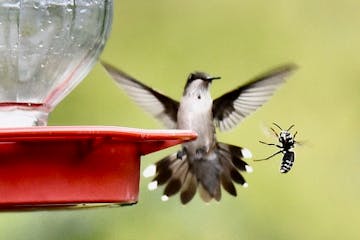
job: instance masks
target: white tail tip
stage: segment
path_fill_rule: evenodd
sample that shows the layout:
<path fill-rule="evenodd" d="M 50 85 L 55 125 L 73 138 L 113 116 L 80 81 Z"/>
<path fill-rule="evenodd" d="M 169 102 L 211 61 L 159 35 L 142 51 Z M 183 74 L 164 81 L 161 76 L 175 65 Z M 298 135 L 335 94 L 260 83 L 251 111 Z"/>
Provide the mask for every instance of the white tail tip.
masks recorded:
<path fill-rule="evenodd" d="M 153 163 L 152 165 L 149 165 L 148 168 L 147 166 L 143 172 L 143 176 L 147 178 L 149 177 L 153 177 L 156 173 L 156 167 Z"/>
<path fill-rule="evenodd" d="M 157 181 L 153 181 L 148 184 L 148 189 L 151 191 L 155 190 L 156 188 L 157 190 L 158 182 Z"/>
<path fill-rule="evenodd" d="M 245 188 L 248 188 L 249 184 L 248 186 L 248 183 L 244 183 L 242 186 Z"/>
<path fill-rule="evenodd" d="M 169 200 L 169 197 L 167 195 L 163 195 L 161 198 L 162 202 L 163 200 L 164 202 Z"/>
<path fill-rule="evenodd" d="M 240 150 L 242 151 L 241 152 L 244 158 L 252 158 L 252 153 L 250 152 L 251 151 L 245 148 L 244 148 Z"/>
<path fill-rule="evenodd" d="M 253 168 L 251 166 L 247 165 L 245 165 L 245 168 L 246 172 L 251 173 L 253 172 Z"/>

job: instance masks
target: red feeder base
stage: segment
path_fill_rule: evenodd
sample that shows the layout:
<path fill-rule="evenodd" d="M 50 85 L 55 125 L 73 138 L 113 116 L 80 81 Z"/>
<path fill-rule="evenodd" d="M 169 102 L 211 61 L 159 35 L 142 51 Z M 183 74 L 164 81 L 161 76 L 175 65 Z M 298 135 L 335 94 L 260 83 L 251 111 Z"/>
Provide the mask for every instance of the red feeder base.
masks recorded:
<path fill-rule="evenodd" d="M 30 208 L 46 208 L 69 207 L 115 204 L 129 204 L 136 203 L 138 198 L 140 171 L 140 156 L 172 146 L 197 137 L 194 132 L 183 130 L 147 130 L 113 127 L 86 126 L 88 127 L 37 127 L 0 129 L 0 210 L 16 210 Z"/>

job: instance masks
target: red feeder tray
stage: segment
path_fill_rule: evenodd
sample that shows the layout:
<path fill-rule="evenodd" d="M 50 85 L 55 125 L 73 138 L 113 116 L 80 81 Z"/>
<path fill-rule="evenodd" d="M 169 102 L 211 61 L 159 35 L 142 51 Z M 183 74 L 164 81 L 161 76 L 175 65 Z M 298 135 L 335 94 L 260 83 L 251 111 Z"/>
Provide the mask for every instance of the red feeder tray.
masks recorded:
<path fill-rule="evenodd" d="M 140 172 L 140 156 L 153 152 L 196 138 L 196 134 L 192 131 L 182 130 L 147 130 L 117 127 L 84 126 L 68 127 L 36 127 L 0 129 L 0 210 L 14 210 L 30 208 L 46 208 L 69 207 L 115 204 L 119 205 L 136 203 L 138 199 Z"/>

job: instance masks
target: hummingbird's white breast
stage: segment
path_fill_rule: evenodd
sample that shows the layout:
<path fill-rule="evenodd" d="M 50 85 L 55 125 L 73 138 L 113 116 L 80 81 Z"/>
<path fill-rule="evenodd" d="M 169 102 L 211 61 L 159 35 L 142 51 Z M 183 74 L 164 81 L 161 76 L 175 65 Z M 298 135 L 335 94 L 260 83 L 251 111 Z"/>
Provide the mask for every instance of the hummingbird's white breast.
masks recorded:
<path fill-rule="evenodd" d="M 198 138 L 196 140 L 183 144 L 186 148 L 189 154 L 194 153 L 199 149 L 204 149 L 207 153 L 215 143 L 215 132 L 212 113 L 212 99 L 208 89 L 199 88 L 190 91 L 182 97 L 179 108 L 177 118 L 178 128 L 180 129 L 193 130 L 198 134 Z"/>

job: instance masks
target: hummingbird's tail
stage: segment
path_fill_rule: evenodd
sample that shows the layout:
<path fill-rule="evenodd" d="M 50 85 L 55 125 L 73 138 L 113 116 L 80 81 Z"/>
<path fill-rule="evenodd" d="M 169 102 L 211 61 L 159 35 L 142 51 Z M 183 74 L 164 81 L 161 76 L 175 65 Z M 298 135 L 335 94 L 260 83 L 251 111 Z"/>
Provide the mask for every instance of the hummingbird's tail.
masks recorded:
<path fill-rule="evenodd" d="M 161 199 L 165 201 L 171 196 L 179 192 L 181 201 L 184 204 L 188 203 L 194 196 L 198 187 L 200 196 L 205 202 L 209 202 L 212 198 L 218 201 L 221 199 L 221 184 L 228 193 L 234 196 L 238 195 L 233 182 L 238 183 L 245 187 L 248 186 L 245 180 L 238 170 L 243 171 L 252 172 L 252 168 L 242 159 L 251 157 L 251 153 L 247 149 L 223 143 L 217 143 L 216 149 L 213 156 L 208 156 L 203 159 L 199 159 L 190 162 L 185 153 L 180 154 L 176 153 L 170 155 L 160 160 L 153 165 L 148 166 L 143 173 L 145 177 L 155 176 L 148 186 L 149 190 L 153 190 L 160 186 L 165 185 L 164 194 Z"/>
<path fill-rule="evenodd" d="M 253 157 L 251 153 L 248 149 L 224 143 L 217 142 L 217 149 L 220 161 L 222 168 L 220 179 L 222 187 L 230 194 L 234 196 L 238 196 L 237 195 L 236 189 L 233 182 L 240 184 L 244 187 L 249 187 L 246 181 L 240 172 L 246 172 L 250 173 L 254 171 L 251 166 L 246 163 L 243 159 L 249 158 Z"/>
<path fill-rule="evenodd" d="M 198 180 L 197 179 L 190 169 L 189 164 L 187 160 L 187 156 L 183 154 L 180 158 L 178 153 L 174 153 L 160 160 L 153 165 L 148 166 L 144 171 L 143 174 L 146 177 L 155 176 L 148 186 L 149 190 L 155 190 L 157 186 L 161 186 L 166 184 L 164 191 L 164 195 L 162 196 L 162 200 L 165 201 L 171 196 L 177 193 L 181 190 L 180 197 L 183 204 L 187 203 L 192 199 L 196 192 L 198 184 Z"/>

